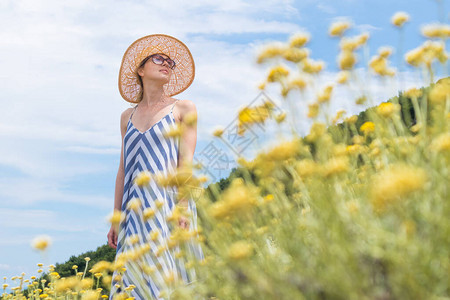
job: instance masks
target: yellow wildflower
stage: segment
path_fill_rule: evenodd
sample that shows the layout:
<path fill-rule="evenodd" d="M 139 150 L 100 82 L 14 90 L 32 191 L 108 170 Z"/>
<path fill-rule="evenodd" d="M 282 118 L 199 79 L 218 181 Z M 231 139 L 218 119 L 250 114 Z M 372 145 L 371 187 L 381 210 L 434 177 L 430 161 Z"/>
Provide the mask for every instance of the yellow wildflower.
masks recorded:
<path fill-rule="evenodd" d="M 360 46 L 361 45 L 362 45 L 366 43 L 370 36 L 369 33 L 365 32 L 367 33 L 360 34 L 362 35 L 357 36 L 357 40 Z"/>
<path fill-rule="evenodd" d="M 93 266 L 91 270 L 93 272 L 91 273 L 103 272 L 109 270 L 111 266 L 111 263 L 107 261 L 102 261 L 104 260 L 100 261 Z"/>
<path fill-rule="evenodd" d="M 351 116 L 345 119 L 345 123 L 346 122 L 350 124 L 355 124 L 357 121 L 358 120 L 358 116 L 356 115 L 352 115 L 354 116 Z"/>
<path fill-rule="evenodd" d="M 300 62 L 309 56 L 309 52 L 307 49 L 301 48 L 303 49 L 293 48 L 287 48 L 283 53 L 283 57 L 287 60 L 296 63 Z"/>
<path fill-rule="evenodd" d="M 310 35 L 309 34 L 305 32 L 300 32 L 302 33 L 297 33 L 291 36 L 289 42 L 290 47 L 295 47 L 299 48 L 304 46 L 309 40 L 310 39 Z"/>
<path fill-rule="evenodd" d="M 426 65 L 427 67 L 431 67 L 432 62 L 436 59 L 440 61 L 440 63 L 444 63 L 447 61 L 448 57 L 446 53 L 444 48 L 444 44 L 440 42 L 433 42 L 427 39 L 424 44 L 419 47 L 412 50 L 405 54 L 405 58 L 408 63 L 414 66 L 418 66 L 422 64 Z"/>
<path fill-rule="evenodd" d="M 213 133 L 213 136 L 217 137 L 221 137 L 224 131 L 223 127 L 218 127 L 214 129 L 212 135 Z"/>
<path fill-rule="evenodd" d="M 352 142 L 355 144 L 363 144 L 365 140 L 365 138 L 364 137 L 359 135 L 356 135 L 352 137 Z"/>
<path fill-rule="evenodd" d="M 337 77 L 336 81 L 340 84 L 343 84 L 347 82 L 349 77 L 349 72 L 347 71 L 340 71 L 337 76 Z"/>
<path fill-rule="evenodd" d="M 232 244 L 228 250 L 228 257 L 234 260 L 239 260 L 247 258 L 252 255 L 253 251 L 253 246 L 249 243 L 246 241 L 242 240 L 236 242 Z"/>
<path fill-rule="evenodd" d="M 332 124 L 335 124 L 345 115 L 346 111 L 342 109 L 341 109 L 337 111 L 335 116 L 332 121 Z"/>
<path fill-rule="evenodd" d="M 315 61 L 312 59 L 308 59 L 308 58 L 302 61 L 303 65 L 302 70 L 307 73 L 314 74 L 318 73 L 324 69 L 325 67 L 325 63 L 322 61 Z"/>
<path fill-rule="evenodd" d="M 32 243 L 31 241 L 31 246 L 35 249 L 42 251 L 46 250 L 47 248 L 51 243 L 51 238 L 47 235 L 40 235 L 33 239 Z"/>
<path fill-rule="evenodd" d="M 370 60 L 369 65 L 372 70 L 379 75 L 384 76 L 386 75 L 391 76 L 395 75 L 395 73 L 393 69 L 389 69 L 387 66 L 387 61 L 385 57 L 379 56 L 375 56 Z"/>
<path fill-rule="evenodd" d="M 349 70 L 353 68 L 357 61 L 356 56 L 352 51 L 344 50 L 345 51 L 341 51 L 337 59 L 338 59 L 338 64 L 340 69 L 343 70 Z"/>
<path fill-rule="evenodd" d="M 408 90 L 403 94 L 407 97 L 412 98 L 417 98 L 421 97 L 423 93 L 421 92 L 423 91 L 416 88 L 412 88 Z"/>
<path fill-rule="evenodd" d="M 406 12 L 398 12 L 394 14 L 391 19 L 391 23 L 395 26 L 400 27 L 402 27 L 405 22 L 409 21 L 410 17 Z"/>
<path fill-rule="evenodd" d="M 293 141 L 289 141 L 283 142 L 269 150 L 270 151 L 266 153 L 266 157 L 270 160 L 277 161 L 282 161 L 295 156 L 295 155 L 298 151 L 300 145 L 295 140 Z"/>
<path fill-rule="evenodd" d="M 379 55 L 380 57 L 387 58 L 391 55 L 392 51 L 392 48 L 391 47 L 383 46 L 385 47 L 381 47 L 378 49 Z"/>
<path fill-rule="evenodd" d="M 183 132 L 183 128 L 180 124 L 176 123 L 177 124 L 171 124 L 166 132 L 164 132 L 164 137 L 168 138 L 175 137 L 181 137 L 181 136 Z M 191 119 L 193 118 L 191 117 L 190 117 Z"/>
<path fill-rule="evenodd" d="M 428 38 L 439 38 L 446 39 L 450 37 L 450 26 L 446 24 L 430 24 L 422 26 L 421 31 L 424 36 Z"/>
<path fill-rule="evenodd" d="M 349 38 L 345 37 L 344 37 L 340 40 L 339 45 L 340 49 L 343 51 L 347 51 L 352 52 L 356 50 L 360 47 L 360 41 L 358 37 Z"/>
<path fill-rule="evenodd" d="M 317 117 L 317 116 L 319 112 L 319 104 L 317 103 L 311 103 L 313 104 L 308 104 L 308 112 L 307 117 L 309 118 L 313 118 Z"/>
<path fill-rule="evenodd" d="M 375 131 L 375 124 L 372 122 L 368 121 L 361 125 L 360 130 L 366 135 Z"/>
<path fill-rule="evenodd" d="M 304 159 L 297 162 L 294 167 L 297 172 L 301 177 L 305 177 L 310 176 L 318 172 L 318 165 L 312 160 L 308 159 Z"/>
<path fill-rule="evenodd" d="M 85 278 L 81 280 L 80 284 L 80 288 L 83 289 L 90 289 L 94 286 L 93 285 L 94 282 L 92 278 Z"/>
<path fill-rule="evenodd" d="M 84 292 L 81 297 L 81 300 L 97 300 L 99 296 L 99 293 L 97 291 L 89 290 L 85 292 Z"/>
<path fill-rule="evenodd" d="M 324 135 L 326 131 L 326 127 L 325 124 L 318 122 L 314 122 L 311 127 L 310 132 L 306 137 L 306 140 L 309 142 L 313 142 Z"/>
<path fill-rule="evenodd" d="M 263 105 L 262 106 L 252 107 L 254 108 L 246 107 L 245 107 L 239 110 L 238 115 L 238 120 L 240 124 L 244 124 L 263 123 L 269 118 L 271 112 L 272 106 Z"/>
<path fill-rule="evenodd" d="M 62 278 L 62 279 L 55 282 L 55 288 L 56 292 L 63 292 L 69 289 L 71 290 L 76 289 L 80 281 L 79 280 L 76 276 L 72 276 L 70 277 Z"/>
<path fill-rule="evenodd" d="M 427 178 L 425 171 L 418 168 L 405 165 L 395 165 L 381 172 L 374 178 L 371 189 L 371 201 L 373 206 L 376 211 L 383 211 L 390 205 L 402 198 L 410 194 L 423 188 L 426 182 Z"/>
<path fill-rule="evenodd" d="M 359 154 L 361 151 L 361 145 L 357 144 L 352 144 L 354 145 L 348 145 L 346 148 L 346 152 L 350 154 Z"/>
<path fill-rule="evenodd" d="M 279 81 L 283 78 L 285 78 L 288 74 L 289 76 L 289 70 L 285 67 L 281 65 L 277 65 L 270 70 L 267 79 L 268 82 L 274 82 Z"/>
<path fill-rule="evenodd" d="M 413 66 L 419 66 L 424 50 L 421 46 L 420 48 L 416 48 L 412 50 L 411 50 L 405 54 L 405 59 L 407 63 Z"/>
<path fill-rule="evenodd" d="M 149 183 L 151 179 L 151 173 L 148 171 L 146 170 L 139 173 L 134 180 L 134 183 L 138 185 L 140 187 L 142 187 L 148 184 L 150 184 Z"/>
<path fill-rule="evenodd" d="M 127 204 L 127 209 L 135 211 L 137 213 L 141 207 L 141 201 L 140 199 L 135 197 L 136 198 L 131 199 Z"/>
<path fill-rule="evenodd" d="M 260 52 L 257 58 L 257 62 L 258 64 L 262 63 L 267 60 L 275 57 L 280 56 L 284 53 L 285 49 L 286 49 L 285 46 L 277 44 L 273 44 L 266 47 Z"/>
<path fill-rule="evenodd" d="M 349 213 L 353 214 L 359 211 L 359 205 L 357 201 L 353 200 L 346 202 L 346 204 L 345 204 L 349 212 Z"/>
<path fill-rule="evenodd" d="M 327 102 L 330 100 L 331 94 L 333 90 L 333 86 L 332 85 L 328 85 L 317 95 L 317 99 L 318 103 L 322 103 Z"/>
<path fill-rule="evenodd" d="M 363 96 L 358 97 L 355 101 L 356 104 L 360 105 L 364 104 L 367 100 L 367 97 L 365 95 L 361 95 Z"/>
<path fill-rule="evenodd" d="M 399 111 L 400 111 L 400 105 L 389 102 L 383 102 L 376 108 L 376 112 L 380 115 L 387 118 L 392 116 L 395 113 Z"/>
<path fill-rule="evenodd" d="M 446 151 L 450 151 L 450 133 L 443 133 L 434 138 L 430 145 L 430 149 L 433 151 L 437 152 Z"/>
<path fill-rule="evenodd" d="M 286 113 L 284 112 L 282 113 L 281 113 L 275 116 L 275 119 L 277 123 L 280 123 L 284 121 L 286 117 Z"/>
<path fill-rule="evenodd" d="M 122 211 L 118 210 L 114 210 L 113 214 L 108 218 L 108 220 L 111 224 L 116 225 L 120 223 L 120 222 L 124 220 L 125 216 L 125 215 Z"/>
<path fill-rule="evenodd" d="M 150 238 L 153 242 L 154 241 L 158 238 L 159 234 L 160 234 L 158 230 L 152 230 L 150 234 Z"/>
<path fill-rule="evenodd" d="M 187 125 L 188 126 L 193 126 L 197 124 L 197 114 L 194 112 L 190 112 L 184 116 L 183 123 Z"/>
<path fill-rule="evenodd" d="M 337 21 L 339 22 L 335 22 L 330 26 L 329 31 L 329 35 L 333 37 L 336 36 L 342 36 L 346 30 L 350 28 L 351 26 L 350 22 L 346 21 Z"/>
<path fill-rule="evenodd" d="M 159 209 L 164 206 L 164 201 L 160 199 L 156 201 L 155 200 L 155 204 L 157 208 L 158 209 Z"/>
<path fill-rule="evenodd" d="M 144 209 L 143 213 L 143 217 L 144 221 L 146 221 L 150 219 L 155 215 L 155 211 L 151 208 L 148 208 Z"/>
<path fill-rule="evenodd" d="M 346 157 L 339 157 L 335 158 L 331 158 L 322 168 L 322 172 L 323 176 L 327 177 L 338 174 L 346 172 L 349 170 L 349 165 L 348 158 Z"/>
<path fill-rule="evenodd" d="M 269 194 L 265 196 L 264 197 L 264 203 L 272 202 L 274 199 L 274 198 L 273 194 Z"/>
<path fill-rule="evenodd" d="M 443 84 L 435 84 L 431 89 L 429 93 L 429 98 L 431 103 L 437 104 L 441 103 L 444 104 L 448 98 L 449 100 L 450 98 L 450 84 L 446 83 L 441 83 Z"/>
<path fill-rule="evenodd" d="M 242 178 L 237 178 L 232 181 L 230 185 L 221 195 L 221 197 L 218 201 L 211 205 L 210 210 L 211 215 L 216 218 L 221 219 L 231 215 L 234 215 L 238 213 L 244 213 L 248 211 L 257 204 L 257 197 L 259 189 L 255 187 L 245 185 Z"/>
<path fill-rule="evenodd" d="M 301 90 L 305 89 L 305 88 L 307 84 L 306 79 L 301 77 L 296 77 L 292 79 L 288 82 L 288 89 L 297 89 Z"/>
<path fill-rule="evenodd" d="M 129 236 L 127 239 L 128 243 L 132 245 L 138 243 L 139 241 L 139 235 L 137 234 L 136 234 Z"/>

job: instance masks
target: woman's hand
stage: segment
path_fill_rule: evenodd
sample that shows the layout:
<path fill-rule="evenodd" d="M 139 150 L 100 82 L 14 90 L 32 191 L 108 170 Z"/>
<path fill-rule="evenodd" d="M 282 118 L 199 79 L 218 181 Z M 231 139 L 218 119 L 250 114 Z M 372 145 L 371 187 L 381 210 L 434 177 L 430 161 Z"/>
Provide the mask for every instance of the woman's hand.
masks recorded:
<path fill-rule="evenodd" d="M 116 249 L 117 247 L 117 241 L 118 237 L 116 229 L 114 225 L 112 225 L 109 232 L 107 236 L 108 238 L 108 245 L 113 248 Z"/>
<path fill-rule="evenodd" d="M 179 227 L 185 229 L 189 229 L 189 219 L 186 217 L 182 215 L 181 215 L 178 221 L 178 223 Z"/>

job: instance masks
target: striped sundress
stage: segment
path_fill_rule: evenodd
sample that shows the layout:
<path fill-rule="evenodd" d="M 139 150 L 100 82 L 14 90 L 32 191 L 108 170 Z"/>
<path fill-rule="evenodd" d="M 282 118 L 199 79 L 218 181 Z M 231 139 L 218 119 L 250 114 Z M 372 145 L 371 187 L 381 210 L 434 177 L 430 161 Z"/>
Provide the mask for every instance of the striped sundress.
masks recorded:
<path fill-rule="evenodd" d="M 145 244 L 150 245 L 150 251 L 145 252 L 142 260 L 125 265 L 126 270 L 122 276 L 124 287 L 115 286 L 121 282 L 116 280 L 117 270 L 113 273 L 109 300 L 116 294 L 123 291 L 129 284 L 136 287 L 129 293 L 136 299 L 168 299 L 172 288 L 163 280 L 172 274 L 177 274 L 174 279 L 175 283 L 182 279 L 187 284 L 194 282 L 196 275 L 194 269 L 185 267 L 184 257 L 175 255 L 180 250 L 178 246 L 171 249 L 166 247 L 162 253 L 158 247 L 167 246 L 167 239 L 173 229 L 173 225 L 167 222 L 166 218 L 171 215 L 175 207 L 176 187 L 163 188 L 159 186 L 152 180 L 148 186 L 139 187 L 134 181 L 135 177 L 141 172 L 145 170 L 153 174 L 160 173 L 166 175 L 176 171 L 178 160 L 179 137 L 165 137 L 164 133 L 177 123 L 172 112 L 177 100 L 173 105 L 169 113 L 144 132 L 140 132 L 132 123 L 131 118 L 137 106 L 133 111 L 128 121 L 126 133 L 124 137 L 124 190 L 121 209 L 127 217 L 119 224 L 116 258 L 123 252 L 138 248 Z M 187 244 L 186 251 L 200 260 L 204 259 L 203 251 L 199 243 L 193 237 Z M 197 218 L 196 205 L 192 198 L 188 198 L 188 210 L 191 214 L 189 221 L 189 230 L 197 230 Z M 139 198 L 142 208 L 137 211 L 127 208 L 130 200 Z M 154 217 L 144 221 L 142 212 L 147 208 L 152 208 L 155 212 Z M 138 236 L 139 242 L 135 244 L 128 242 L 131 236 Z M 159 200 L 164 204 L 159 209 L 155 202 Z M 150 238 L 155 230 L 160 232 L 156 237 Z M 149 268 L 154 270 L 150 273 L 143 271 Z M 159 256 L 154 254 L 160 251 Z M 160 295 L 161 291 L 165 292 Z"/>

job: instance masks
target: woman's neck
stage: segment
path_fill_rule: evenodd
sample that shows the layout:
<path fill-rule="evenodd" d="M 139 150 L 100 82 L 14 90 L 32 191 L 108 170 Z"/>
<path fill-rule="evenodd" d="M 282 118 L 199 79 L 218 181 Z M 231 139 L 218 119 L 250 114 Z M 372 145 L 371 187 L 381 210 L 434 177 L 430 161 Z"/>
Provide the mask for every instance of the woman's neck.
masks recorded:
<path fill-rule="evenodd" d="M 153 84 L 149 83 L 144 86 L 144 90 L 142 100 L 141 99 L 140 104 L 141 106 L 150 107 L 155 107 L 155 105 L 160 105 L 164 103 L 168 103 L 168 97 L 165 96 L 163 86 L 159 85 L 155 85 Z"/>

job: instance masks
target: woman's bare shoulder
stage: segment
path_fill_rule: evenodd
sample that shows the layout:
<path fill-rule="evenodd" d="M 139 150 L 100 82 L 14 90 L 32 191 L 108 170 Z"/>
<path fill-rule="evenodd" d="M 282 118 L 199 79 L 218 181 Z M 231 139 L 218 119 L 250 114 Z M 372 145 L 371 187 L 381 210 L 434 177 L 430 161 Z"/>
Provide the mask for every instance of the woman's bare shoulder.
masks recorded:
<path fill-rule="evenodd" d="M 122 135 L 124 135 L 126 131 L 128 121 L 130 117 L 132 112 L 135 109 L 132 107 L 125 109 L 121 114 L 120 124 L 121 130 Z"/>
<path fill-rule="evenodd" d="M 121 121 L 125 121 L 125 120 L 127 121 L 129 117 L 130 117 L 132 112 L 134 109 L 134 107 L 132 107 L 125 109 L 121 114 Z"/>
<path fill-rule="evenodd" d="M 195 103 L 191 100 L 183 99 L 184 100 L 179 100 L 176 106 L 178 106 L 177 112 L 180 120 L 182 120 L 185 115 L 189 113 L 197 113 L 197 111 Z"/>

